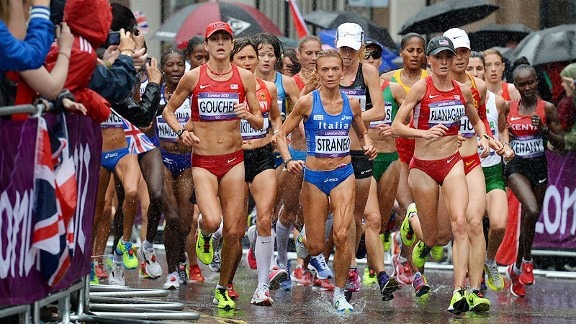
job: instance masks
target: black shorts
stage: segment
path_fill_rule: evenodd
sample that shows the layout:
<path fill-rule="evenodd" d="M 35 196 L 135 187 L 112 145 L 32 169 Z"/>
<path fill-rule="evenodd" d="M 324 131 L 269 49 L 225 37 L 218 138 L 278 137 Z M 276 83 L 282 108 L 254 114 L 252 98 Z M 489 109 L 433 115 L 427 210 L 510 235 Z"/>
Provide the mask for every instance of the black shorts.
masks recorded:
<path fill-rule="evenodd" d="M 533 187 L 542 185 L 546 185 L 548 176 L 547 171 L 547 161 L 545 156 L 541 156 L 543 157 L 529 158 L 524 159 L 522 158 L 516 157 L 506 165 L 505 173 L 507 178 L 512 174 L 517 173 L 521 174 L 527 177 Z"/>
<path fill-rule="evenodd" d="M 254 180 L 255 176 L 264 171 L 270 169 L 275 169 L 275 164 L 272 146 L 269 142 L 269 144 L 259 148 L 251 150 L 244 150 L 245 181 L 245 182 L 250 183 Z"/>
<path fill-rule="evenodd" d="M 354 174 L 356 179 L 362 179 L 367 178 L 372 176 L 373 172 L 373 161 L 369 160 L 369 159 L 364 153 L 364 151 L 360 150 L 353 150 L 350 151 L 353 169 L 354 169 Z"/>

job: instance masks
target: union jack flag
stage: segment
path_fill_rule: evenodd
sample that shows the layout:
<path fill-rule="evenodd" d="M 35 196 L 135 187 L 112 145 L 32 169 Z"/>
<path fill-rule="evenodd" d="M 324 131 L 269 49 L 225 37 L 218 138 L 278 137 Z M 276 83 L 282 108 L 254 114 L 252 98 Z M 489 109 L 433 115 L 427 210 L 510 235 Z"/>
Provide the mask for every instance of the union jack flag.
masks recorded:
<path fill-rule="evenodd" d="M 60 203 L 58 199 L 56 175 L 54 169 L 53 153 L 46 122 L 41 116 L 38 120 L 38 129 L 36 143 L 36 152 L 34 172 L 34 193 L 35 197 L 34 204 L 34 229 L 32 237 L 32 248 L 39 250 L 40 269 L 43 278 L 51 287 L 59 282 L 70 267 L 69 251 L 66 239 L 66 226 Z M 54 149 L 62 151 L 59 146 Z"/>
<path fill-rule="evenodd" d="M 143 12 L 137 11 L 135 11 L 133 12 L 137 22 L 138 27 L 141 32 L 145 33 L 149 32 L 149 28 L 146 16 Z"/>
<path fill-rule="evenodd" d="M 140 154 L 148 152 L 156 147 L 151 141 L 140 129 L 136 127 L 124 118 L 122 118 L 126 139 L 128 143 L 128 149 L 131 154 Z"/>

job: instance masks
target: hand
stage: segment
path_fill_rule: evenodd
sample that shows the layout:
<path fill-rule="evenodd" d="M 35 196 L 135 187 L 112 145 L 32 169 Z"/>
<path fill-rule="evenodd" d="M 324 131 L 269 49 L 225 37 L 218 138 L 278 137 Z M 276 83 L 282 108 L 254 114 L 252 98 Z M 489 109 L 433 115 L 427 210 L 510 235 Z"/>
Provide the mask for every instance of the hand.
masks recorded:
<path fill-rule="evenodd" d="M 277 140 L 278 132 L 276 132 L 272 135 L 271 139 L 271 143 L 275 149 L 276 146 L 277 148 Z"/>
<path fill-rule="evenodd" d="M 137 30 L 137 32 L 132 33 L 132 37 L 135 43 L 135 50 L 139 49 L 144 48 L 145 42 L 144 34 L 141 30 Z"/>
<path fill-rule="evenodd" d="M 460 133 L 459 132 L 457 137 L 458 145 L 459 149 L 462 146 L 463 142 L 467 141 L 466 140 L 466 138 Z"/>
<path fill-rule="evenodd" d="M 380 124 L 376 126 L 376 128 L 379 132 L 379 135 L 383 138 L 392 137 L 393 135 L 391 126 L 387 124 L 383 123 Z"/>
<path fill-rule="evenodd" d="M 74 40 L 74 36 L 71 32 L 69 27 L 66 22 L 62 22 L 56 26 L 56 36 L 58 45 L 60 51 L 70 55 Z"/>
<path fill-rule="evenodd" d="M 162 73 L 157 67 L 157 62 L 156 58 L 152 57 L 150 63 L 150 65 L 147 64 L 145 65 L 147 74 L 149 79 L 149 82 L 153 82 L 159 84 L 161 83 L 162 77 Z"/>
<path fill-rule="evenodd" d="M 427 130 L 423 132 L 422 138 L 429 140 L 441 137 L 445 135 L 448 129 L 447 127 L 441 124 L 438 124 Z"/>
<path fill-rule="evenodd" d="M 146 65 L 147 57 L 148 59 L 148 54 L 146 54 L 146 50 L 147 49 L 143 48 L 135 51 L 133 55 L 132 55 L 134 63 L 134 66 L 137 72 L 142 70 L 141 69 Z"/>
<path fill-rule="evenodd" d="M 493 138 L 490 138 L 489 143 L 490 148 L 491 148 L 499 155 L 503 155 L 505 151 L 505 147 L 504 146 L 500 141 Z"/>
<path fill-rule="evenodd" d="M 510 161 L 514 158 L 515 154 L 513 150 L 508 146 L 504 146 L 504 154 L 502 155 L 504 160 L 504 162 L 508 163 Z"/>
<path fill-rule="evenodd" d="M 290 160 L 286 165 L 286 170 L 292 174 L 296 175 L 302 173 L 304 169 L 305 165 L 305 163 L 304 161 L 296 160 Z"/>
<path fill-rule="evenodd" d="M 134 52 L 136 48 L 136 44 L 133 38 L 132 37 L 130 32 L 126 32 L 123 28 L 121 29 L 120 30 L 120 42 L 118 46 L 119 50 L 121 51 L 126 50 Z"/>
<path fill-rule="evenodd" d="M 103 55 L 103 60 L 108 63 L 113 64 L 120 54 L 120 52 L 117 45 L 110 45 L 105 51 Z"/>
<path fill-rule="evenodd" d="M 365 155 L 370 159 L 368 160 L 373 160 L 376 158 L 377 154 L 376 149 L 372 146 L 374 145 L 367 145 L 362 147 Z"/>
<path fill-rule="evenodd" d="M 478 147 L 481 148 L 481 152 L 479 153 L 481 158 L 487 157 L 489 154 L 489 146 L 490 148 L 489 140 L 483 136 L 481 136 L 480 139 L 480 143 Z"/>
<path fill-rule="evenodd" d="M 248 111 L 248 107 L 245 101 L 242 103 L 238 103 L 234 105 L 234 111 L 239 118 L 247 120 L 253 115 Z"/>
<path fill-rule="evenodd" d="M 79 103 L 73 101 L 68 98 L 64 98 L 62 102 L 63 105 L 66 110 L 73 112 L 77 112 L 85 116 L 87 112 L 87 110 L 83 104 Z"/>
<path fill-rule="evenodd" d="M 192 148 L 194 145 L 199 143 L 200 141 L 200 139 L 192 132 L 190 132 L 186 130 L 184 130 L 184 131 L 180 137 L 180 140 L 187 146 Z"/>

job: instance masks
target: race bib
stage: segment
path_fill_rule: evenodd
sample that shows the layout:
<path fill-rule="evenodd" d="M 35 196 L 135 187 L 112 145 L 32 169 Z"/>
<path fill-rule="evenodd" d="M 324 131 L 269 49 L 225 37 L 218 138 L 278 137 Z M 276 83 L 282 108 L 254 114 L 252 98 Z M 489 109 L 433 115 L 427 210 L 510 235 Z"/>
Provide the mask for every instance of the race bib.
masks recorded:
<path fill-rule="evenodd" d="M 315 142 L 315 157 L 340 157 L 349 155 L 350 149 L 350 140 L 347 130 L 327 130 L 325 131 L 321 131 L 316 135 Z"/>
<path fill-rule="evenodd" d="M 101 128 L 124 128 L 123 124 L 122 117 L 116 113 L 117 112 L 112 111 L 108 119 L 105 121 L 101 123 Z"/>
<path fill-rule="evenodd" d="M 522 137 L 516 138 L 510 142 L 511 147 L 514 151 L 515 155 L 521 158 L 531 158 L 540 156 L 544 155 L 545 150 L 543 137 L 539 136 L 534 137 L 530 136 L 528 137 Z"/>
<path fill-rule="evenodd" d="M 358 100 L 360 104 L 361 110 L 364 111 L 366 110 L 366 90 L 364 89 L 342 89 L 342 90 L 349 98 L 349 100 Z"/>
<path fill-rule="evenodd" d="M 428 123 L 431 127 L 440 124 L 442 124 L 447 127 L 450 127 L 460 123 L 461 118 L 465 115 L 464 107 L 460 101 L 456 100 L 445 101 L 432 103 L 429 104 L 430 113 Z"/>
<path fill-rule="evenodd" d="M 208 121 L 232 120 L 238 118 L 234 111 L 234 105 L 239 103 L 239 95 L 236 93 L 200 93 L 198 96 L 198 102 L 199 116 L 201 120 Z"/>
<path fill-rule="evenodd" d="M 270 124 L 268 117 L 270 113 L 263 113 L 264 123 L 262 129 L 257 130 L 253 128 L 247 120 L 242 119 L 240 125 L 241 133 L 243 140 L 249 140 L 263 138 L 267 135 Z"/>
<path fill-rule="evenodd" d="M 157 134 L 160 140 L 167 141 L 176 141 L 178 137 L 176 133 L 166 122 L 162 116 L 157 116 L 156 119 L 157 130 Z M 190 105 L 187 99 L 174 113 L 181 127 L 185 127 L 184 126 L 190 118 L 191 114 L 191 110 Z"/>

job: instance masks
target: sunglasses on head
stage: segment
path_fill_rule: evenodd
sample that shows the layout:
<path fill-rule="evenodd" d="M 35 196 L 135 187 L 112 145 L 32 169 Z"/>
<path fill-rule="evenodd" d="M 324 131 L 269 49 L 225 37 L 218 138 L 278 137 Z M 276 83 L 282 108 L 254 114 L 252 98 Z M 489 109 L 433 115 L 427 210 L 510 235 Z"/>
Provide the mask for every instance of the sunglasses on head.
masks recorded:
<path fill-rule="evenodd" d="M 371 56 L 374 59 L 378 59 L 382 57 L 382 53 L 378 51 L 366 51 L 364 55 L 365 59 L 369 59 Z"/>

